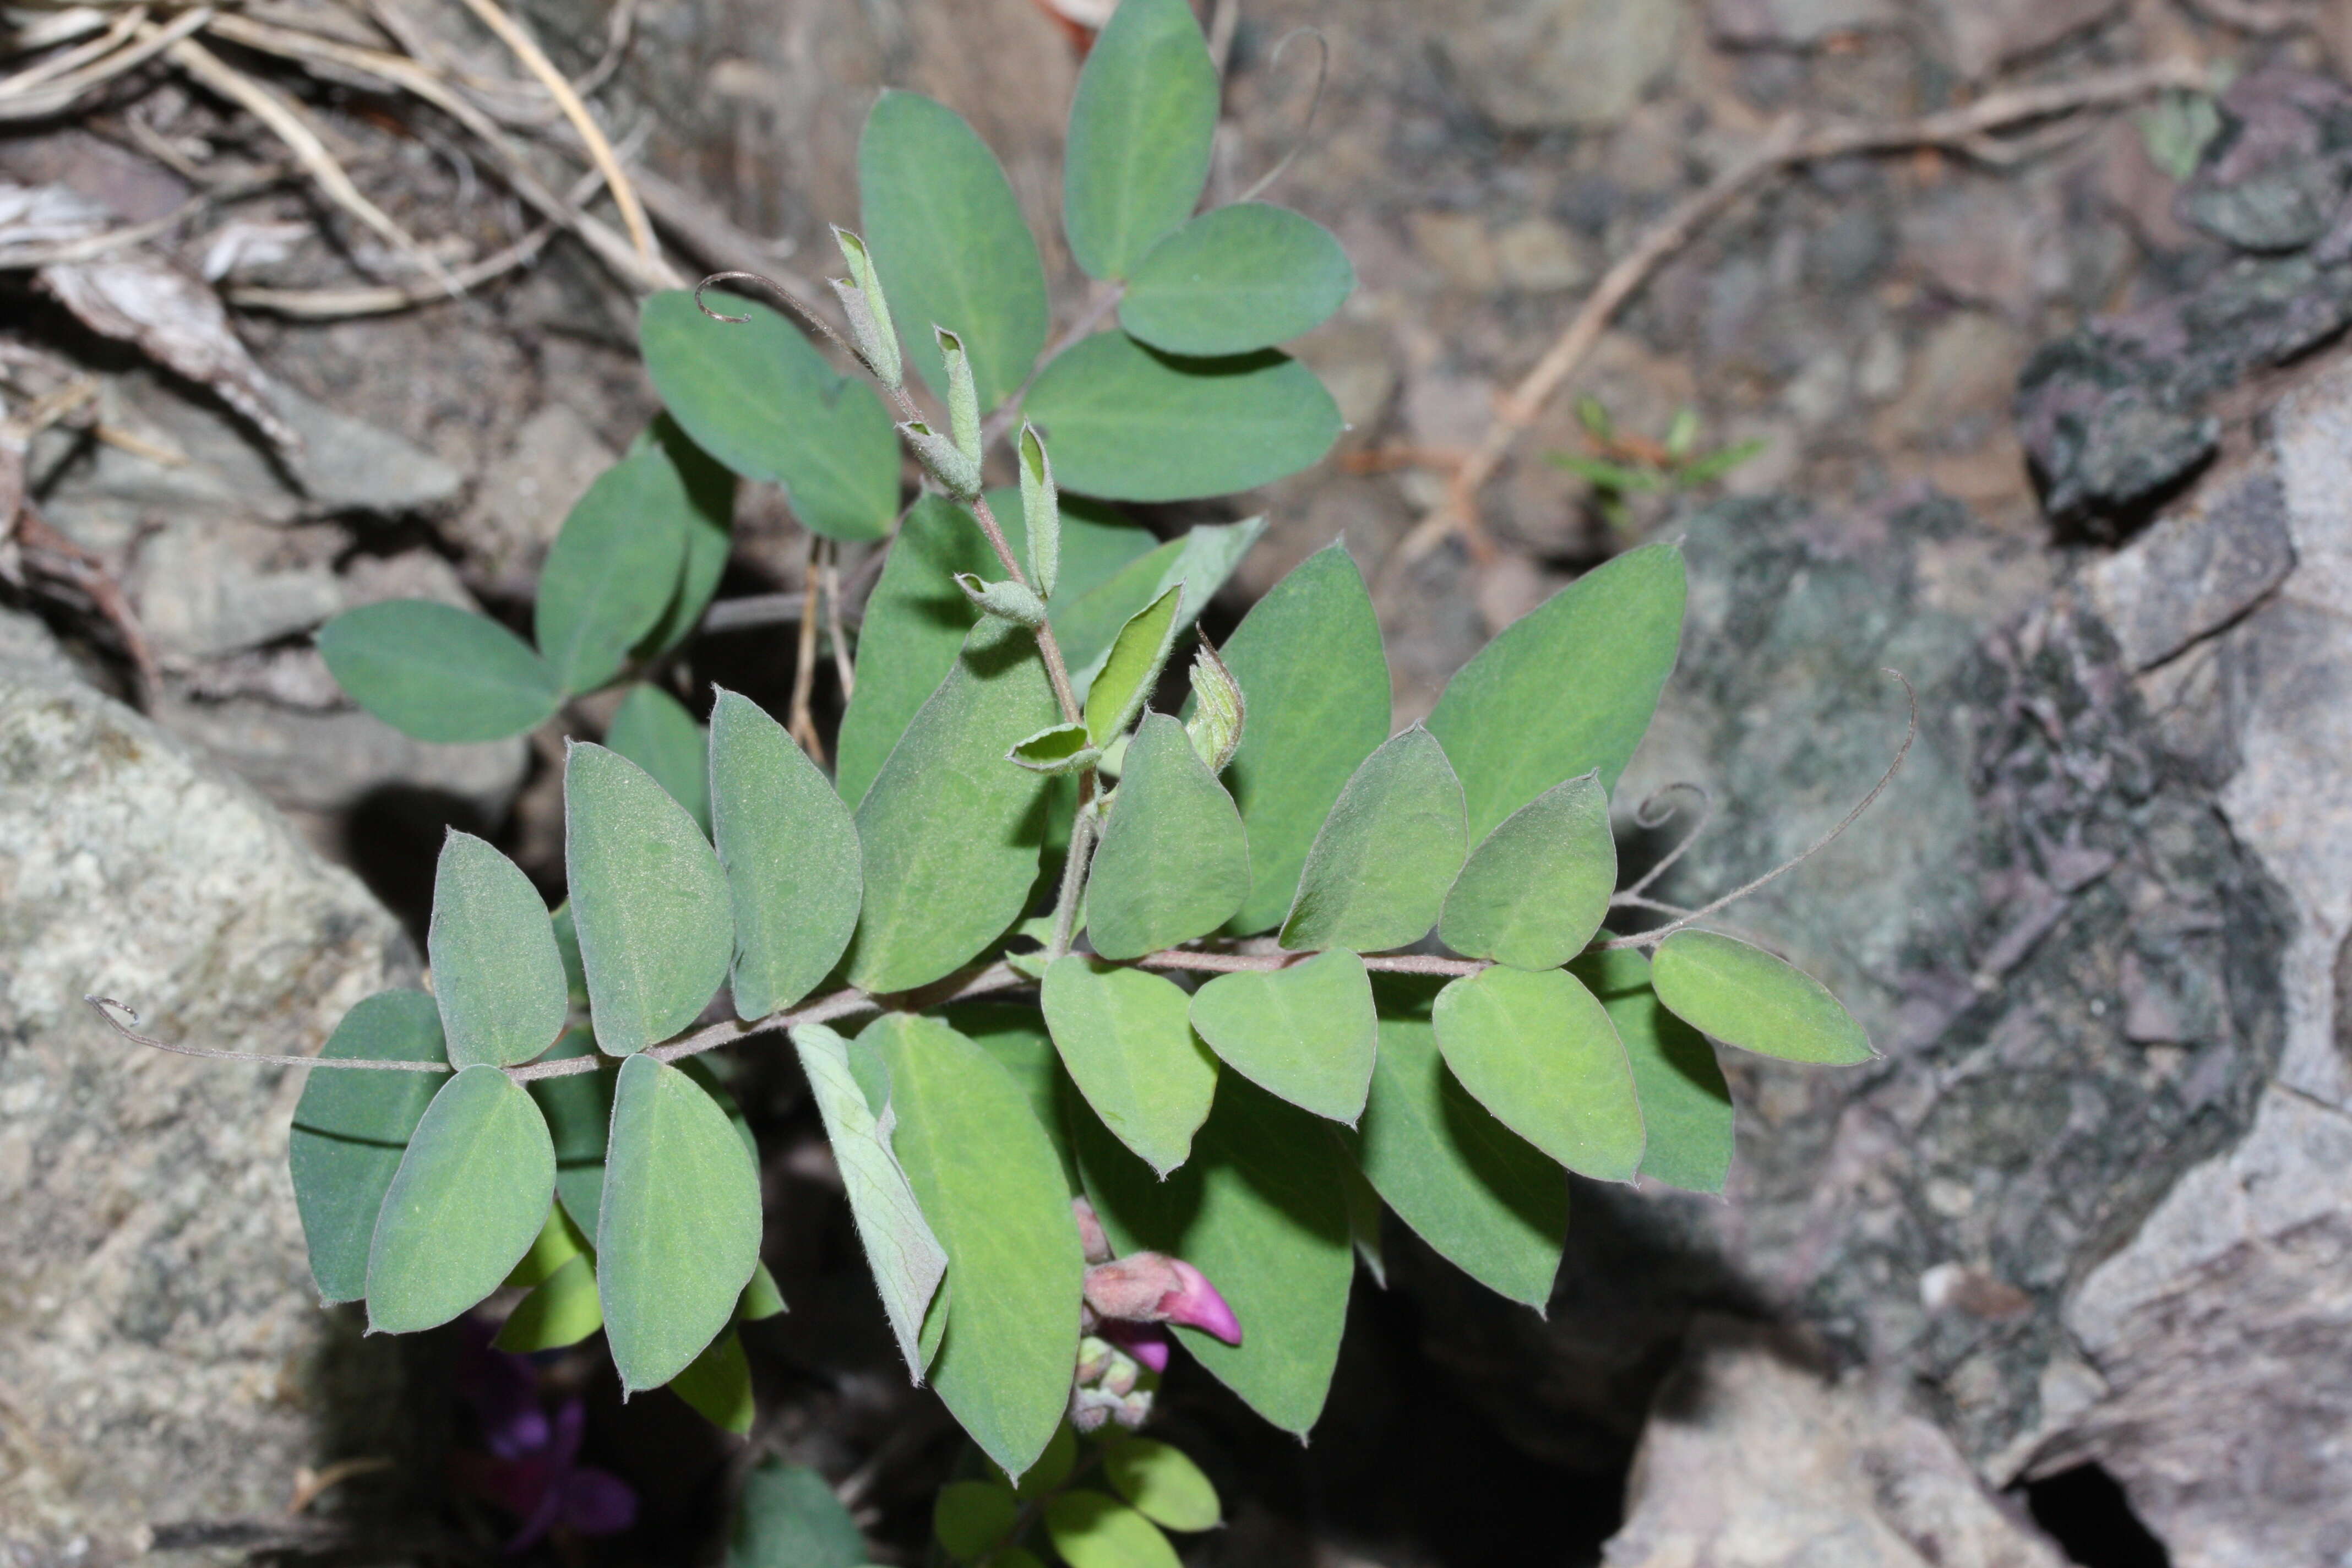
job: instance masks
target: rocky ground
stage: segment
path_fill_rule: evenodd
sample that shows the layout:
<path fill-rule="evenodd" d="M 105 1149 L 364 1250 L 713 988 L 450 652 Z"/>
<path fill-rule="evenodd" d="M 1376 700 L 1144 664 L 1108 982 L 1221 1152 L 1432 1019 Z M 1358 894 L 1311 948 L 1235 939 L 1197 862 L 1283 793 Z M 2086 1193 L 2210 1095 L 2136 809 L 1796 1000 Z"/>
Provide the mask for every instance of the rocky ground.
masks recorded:
<path fill-rule="evenodd" d="M 1748 1564 L 2307 1563 L 2352 1553 L 2352 1231 L 2342 1173 L 2352 1160 L 2352 25 L 2290 0 L 1261 0 L 1234 12 L 1215 196 L 1298 153 L 1275 192 L 1341 234 L 1363 283 L 1340 318 L 1302 343 L 1352 426 L 1332 460 L 1255 499 L 1274 521 L 1222 616 L 1336 535 L 1381 583 L 1402 723 L 1425 712 L 1452 668 L 1559 582 L 1640 537 L 1686 537 L 1695 594 L 1682 674 L 1623 793 L 1695 779 L 1720 809 L 1669 886 L 1696 900 L 1802 850 L 1869 785 L 1902 733 L 1901 669 L 1920 693 L 1921 740 L 1876 811 L 1745 913 L 1854 1001 L 1888 1059 L 1843 1078 L 1741 1067 L 1742 1156 L 1727 1202 L 1580 1188 L 1569 1263 L 1548 1318 L 1506 1310 L 1393 1234 L 1389 1291 L 1362 1291 L 1329 1417 L 1311 1451 L 1277 1445 L 1203 1391 L 1178 1389 L 1174 1418 L 1244 1501 L 1202 1563 Z M 9 558 L 0 656 L 0 1185 L 11 1270 L 0 1291 L 0 1544 L 22 1563 L 107 1560 L 182 1528 L 247 1544 L 331 1545 L 432 1487 L 446 1371 L 363 1352 L 309 1305 L 281 1168 L 286 1087 L 163 1058 L 131 1061 L 72 1000 L 99 968 L 184 1037 L 305 1049 L 347 999 L 411 969 L 432 844 L 450 820 L 491 832 L 543 874 L 557 865 L 548 748 L 416 744 L 345 706 L 305 638 L 341 607 L 419 593 L 514 613 L 570 500 L 654 406 L 632 357 L 634 282 L 566 238 L 465 301 L 327 321 L 254 302 L 232 317 L 250 360 L 207 392 L 89 327 L 0 242 L 5 417 L 85 384 L 89 395 L 22 452 L 39 514 L 123 593 L 153 655 L 143 675 L 95 600 Z M 941 96 L 997 146 L 1042 235 L 1054 236 L 1060 125 L 1076 56 L 1041 0 L 644 0 L 599 104 L 646 172 L 678 267 L 820 268 L 824 224 L 854 214 L 856 123 L 878 83 Z M 165 72 L 65 113 L 0 126 L 0 184 L 68 192 L 132 224 L 244 179 L 234 218 L 158 243 L 234 300 L 399 277 L 382 242 L 283 177 L 251 121 Z M 771 1258 L 796 1310 L 757 1344 L 768 1444 L 845 1477 L 887 1539 L 912 1543 L 944 1434 L 895 1388 L 796 1087 L 756 1075 L 742 1087 L 772 1149 Z M 1478 496 L 1479 531 L 1407 562 L 1397 548 L 1611 261 L 1789 112 L 1885 121 L 2147 60 L 2185 60 L 2227 89 L 2059 120 L 2018 143 L 1839 158 L 1765 183 L 1666 260 Z M 522 221 L 439 121 L 364 91 L 304 87 L 375 200 L 462 265 L 514 240 Z M 648 1522 L 618 1560 L 686 1561 L 705 1539 L 730 1454 L 660 1410 L 597 1397 L 593 1450 L 645 1493 Z M 747 494 L 728 595 L 793 585 L 803 541 L 773 499 Z M 695 675 L 781 694 L 792 652 L 773 630 L 706 640 Z M 605 11 L 551 0 L 529 14 L 567 70 L 588 71 L 611 37 Z M 1719 480 L 1675 481 L 1659 443 L 1689 408 L 1704 451 L 1754 444 Z M 1656 478 L 1656 490 L 1613 498 L 1544 456 L 1604 458 Z M 301 1468 L 392 1458 L 292 1518 Z M 1302 142 L 1315 48 L 1285 37 L 1308 25 L 1329 45 L 1330 85 Z M 459 1510 L 425 1552 L 472 1552 L 488 1526 Z"/>

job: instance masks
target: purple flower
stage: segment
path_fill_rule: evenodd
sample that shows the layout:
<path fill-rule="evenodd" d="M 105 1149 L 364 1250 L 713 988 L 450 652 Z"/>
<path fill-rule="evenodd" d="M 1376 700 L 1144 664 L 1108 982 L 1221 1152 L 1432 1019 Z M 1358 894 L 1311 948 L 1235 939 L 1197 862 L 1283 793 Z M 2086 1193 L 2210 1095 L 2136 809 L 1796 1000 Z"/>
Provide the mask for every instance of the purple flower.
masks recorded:
<path fill-rule="evenodd" d="M 479 1420 L 485 1452 L 454 1454 L 451 1464 L 457 1483 L 523 1521 L 504 1550 L 517 1554 L 557 1527 L 581 1536 L 610 1535 L 626 1530 L 635 1522 L 637 1500 L 632 1489 L 609 1472 L 576 1462 L 585 1426 L 584 1403 L 575 1396 L 563 1401 L 551 1419 L 538 1400 L 535 1373 L 528 1359 L 491 1349 L 488 1328 L 464 1319 L 465 1343 L 458 1368 L 458 1390 Z"/>
<path fill-rule="evenodd" d="M 1230 1344 L 1240 1344 L 1243 1331 L 1235 1314 L 1213 1285 L 1192 1264 L 1145 1250 L 1087 1268 L 1084 1282 L 1085 1304 L 1103 1320 L 1149 1323 L 1173 1322 L 1196 1327 Z"/>
<path fill-rule="evenodd" d="M 1116 1320 L 1106 1320 L 1096 1330 L 1097 1336 L 1113 1345 L 1155 1373 L 1164 1373 L 1170 1363 L 1171 1343 L 1164 1330 L 1154 1324 L 1133 1323 Z"/>

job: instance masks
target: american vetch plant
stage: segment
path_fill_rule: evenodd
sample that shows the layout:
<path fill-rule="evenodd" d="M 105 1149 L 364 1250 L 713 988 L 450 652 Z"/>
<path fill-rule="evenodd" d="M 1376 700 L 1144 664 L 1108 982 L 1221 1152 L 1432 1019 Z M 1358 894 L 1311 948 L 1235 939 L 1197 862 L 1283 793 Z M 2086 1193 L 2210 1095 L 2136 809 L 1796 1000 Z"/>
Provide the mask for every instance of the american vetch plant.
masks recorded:
<path fill-rule="evenodd" d="M 1097 285 L 1081 332 L 1048 353 L 1045 272 L 1000 165 L 961 118 L 915 94 L 885 93 L 861 142 L 863 234 L 840 230 L 848 375 L 775 310 L 677 291 L 646 302 L 641 346 L 668 413 L 578 504 L 547 563 L 530 645 L 486 617 L 415 602 L 354 610 L 320 634 L 329 665 L 363 705 L 426 740 L 479 740 L 537 727 L 576 694 L 633 681 L 604 744 L 570 742 L 564 773 L 566 902 L 551 914 L 524 873 L 484 840 L 453 831 L 441 852 L 427 942 L 432 987 L 362 1001 L 316 1059 L 315 1072 L 294 1117 L 291 1167 L 319 1292 L 394 1333 L 446 1324 L 506 1285 L 529 1288 L 498 1343 L 539 1351 L 604 1334 L 625 1392 L 669 1386 L 736 1431 L 752 1416 L 739 1323 L 785 1310 L 763 1267 L 757 1148 L 705 1054 L 789 1037 L 824 1124 L 898 1349 L 1004 1477 L 950 1485 L 937 1519 L 950 1554 L 1018 1568 L 1045 1542 L 1075 1565 L 1174 1562 L 1161 1531 L 1216 1523 L 1216 1495 L 1182 1454 L 1134 1436 L 1173 1343 L 1276 1426 L 1304 1435 L 1324 1405 L 1360 1248 L 1376 1258 L 1382 1208 L 1491 1289 L 1540 1309 L 1559 1264 L 1570 1208 L 1566 1175 L 1719 1191 L 1732 1157 L 1733 1109 L 1710 1044 L 1822 1065 L 1870 1058 L 1863 1030 L 1824 988 L 1773 955 L 1621 882 L 1610 799 L 1676 660 L 1685 587 L 1678 550 L 1653 543 L 1588 574 L 1505 632 L 1454 678 L 1428 721 L 1391 736 L 1391 679 L 1366 584 L 1339 545 L 1307 558 L 1218 647 L 1194 642 L 1182 712 L 1150 708 L 1202 608 L 1260 531 L 1255 520 L 1159 541 L 1106 503 L 1221 496 L 1307 468 L 1340 428 L 1329 395 L 1276 346 L 1335 311 L 1353 277 L 1332 237 L 1297 214 L 1247 201 L 1197 216 L 1217 108 L 1216 77 L 1184 0 L 1126 0 L 1091 53 L 1071 113 L 1064 205 L 1069 250 Z M 705 731 L 650 673 L 692 633 L 719 580 L 735 479 L 781 484 L 803 523 L 831 540 L 895 538 L 864 615 L 831 777 L 755 702 L 720 691 Z M 923 478 L 901 517 L 902 452 Z M 1655 928 L 1612 935 L 1612 911 Z"/>

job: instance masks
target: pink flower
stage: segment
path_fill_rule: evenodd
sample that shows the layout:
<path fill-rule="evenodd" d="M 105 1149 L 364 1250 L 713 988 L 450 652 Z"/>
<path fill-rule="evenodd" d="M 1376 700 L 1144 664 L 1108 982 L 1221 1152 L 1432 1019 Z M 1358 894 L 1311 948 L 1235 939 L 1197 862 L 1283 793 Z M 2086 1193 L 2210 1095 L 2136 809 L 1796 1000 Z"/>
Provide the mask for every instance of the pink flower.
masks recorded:
<path fill-rule="evenodd" d="M 1172 1322 L 1199 1328 L 1229 1344 L 1240 1344 L 1243 1332 L 1235 1314 L 1213 1285 L 1193 1265 L 1148 1250 L 1089 1268 L 1085 1277 L 1085 1303 L 1101 1318 L 1138 1323 Z"/>

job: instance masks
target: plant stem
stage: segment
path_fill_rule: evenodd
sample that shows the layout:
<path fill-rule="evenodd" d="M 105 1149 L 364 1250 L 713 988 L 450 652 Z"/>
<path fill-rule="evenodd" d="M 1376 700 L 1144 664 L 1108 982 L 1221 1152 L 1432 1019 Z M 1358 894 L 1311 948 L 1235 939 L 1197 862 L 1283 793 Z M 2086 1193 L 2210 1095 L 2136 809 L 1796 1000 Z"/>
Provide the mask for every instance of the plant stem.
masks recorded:
<path fill-rule="evenodd" d="M 1057 640 L 1049 624 L 1042 624 L 1035 629 L 1035 637 L 1066 724 L 1082 722 L 1082 716 Z M 976 520 L 1010 579 L 1025 588 L 1032 586 L 1024 574 L 984 495 L 974 496 L 971 503 Z M 1091 779 L 1091 768 L 1082 777 Z"/>
<path fill-rule="evenodd" d="M 1057 897 L 1052 937 L 1046 948 L 1046 963 L 1053 963 L 1070 952 L 1074 939 L 1077 909 L 1081 900 L 1097 832 L 1098 815 L 1095 803 L 1096 773 L 1091 768 L 1081 774 L 1079 798 Z"/>

